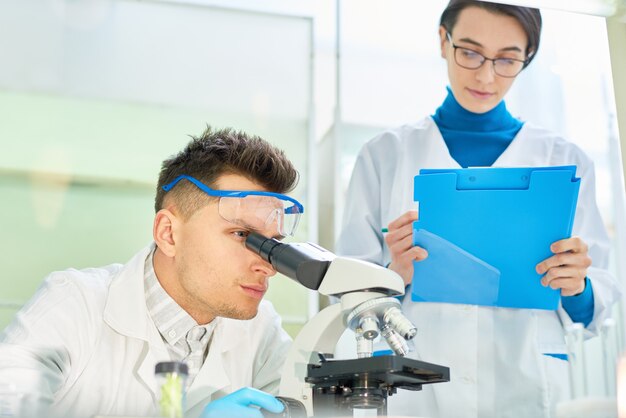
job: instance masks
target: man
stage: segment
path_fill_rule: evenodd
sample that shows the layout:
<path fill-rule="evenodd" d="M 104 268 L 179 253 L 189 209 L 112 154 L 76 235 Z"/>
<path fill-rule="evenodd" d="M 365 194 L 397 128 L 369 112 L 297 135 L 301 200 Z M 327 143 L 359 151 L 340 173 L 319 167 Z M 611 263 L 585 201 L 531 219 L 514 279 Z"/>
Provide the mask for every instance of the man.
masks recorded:
<path fill-rule="evenodd" d="M 163 163 L 157 187 L 152 244 L 135 255 L 127 264 L 52 273 L 0 337 L 0 383 L 10 384 L 27 398 L 22 404 L 37 407 L 21 414 L 36 416 L 87 417 L 94 415 L 155 416 L 157 392 L 154 370 L 156 362 L 172 360 L 187 362 L 189 375 L 185 417 L 224 417 L 224 411 L 238 410 L 261 415 L 251 404 L 279 412 L 283 409 L 276 399 L 260 391 L 275 393 L 279 387 L 280 369 L 290 343 L 271 304 L 261 300 L 268 287 L 268 278 L 275 274 L 273 267 L 246 248 L 244 242 L 249 231 L 255 230 L 267 236 L 278 237 L 293 234 L 303 207 L 295 200 L 282 194 L 293 189 L 298 177 L 296 170 L 282 152 L 259 138 L 230 130 L 213 131 L 209 128 L 199 138 L 193 138 L 184 150 Z M 248 386 L 259 390 L 247 388 L 225 397 L 229 392 Z"/>

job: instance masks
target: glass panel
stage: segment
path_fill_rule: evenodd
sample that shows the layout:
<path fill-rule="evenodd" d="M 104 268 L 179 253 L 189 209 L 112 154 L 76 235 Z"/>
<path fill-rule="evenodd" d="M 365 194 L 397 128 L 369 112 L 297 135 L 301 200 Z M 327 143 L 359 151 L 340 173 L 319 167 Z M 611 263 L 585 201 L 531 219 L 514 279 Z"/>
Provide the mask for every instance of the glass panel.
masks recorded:
<path fill-rule="evenodd" d="M 25 302 L 46 274 L 56 269 L 87 267 L 126 261 L 138 250 L 150 242 L 155 185 L 161 161 L 185 146 L 190 134 L 199 135 L 207 124 L 217 127 L 231 126 L 265 138 L 284 149 L 301 173 L 301 181 L 292 195 L 306 205 L 313 204 L 306 199 L 310 91 L 311 27 L 310 19 L 164 2 L 107 1 L 73 2 L 7 0 L 0 3 L 0 39 L 6 40 L 0 50 L 0 141 L 0 193 L 4 197 L 0 225 L 4 237 L 0 246 L 5 266 L 0 284 L 0 327 L 4 326 L 12 314 L 12 306 Z M 289 328 L 296 331 L 307 316 L 307 290 L 284 279 L 273 279 L 269 296 L 279 312 L 295 323 Z M 297 239 L 306 240 L 308 225 L 303 216 Z"/>

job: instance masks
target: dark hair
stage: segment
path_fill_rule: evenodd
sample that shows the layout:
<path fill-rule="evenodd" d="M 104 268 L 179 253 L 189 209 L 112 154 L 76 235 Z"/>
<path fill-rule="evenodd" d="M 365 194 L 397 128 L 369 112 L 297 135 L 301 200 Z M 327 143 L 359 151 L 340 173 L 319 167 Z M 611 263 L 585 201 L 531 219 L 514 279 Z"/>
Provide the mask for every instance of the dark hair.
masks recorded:
<path fill-rule="evenodd" d="M 194 137 L 181 152 L 165 160 L 162 164 L 156 191 L 155 210 L 158 211 L 164 207 L 164 200 L 172 200 L 185 220 L 196 211 L 210 202 L 212 198 L 187 181 L 182 181 L 167 193 L 161 188 L 180 175 L 187 175 L 196 178 L 212 188 L 221 175 L 234 174 L 240 175 L 260 185 L 270 192 L 287 193 L 297 185 L 298 173 L 283 151 L 273 146 L 258 136 L 250 136 L 245 133 L 228 128 L 214 131 L 208 126 L 200 137 Z"/>
<path fill-rule="evenodd" d="M 542 19 L 539 9 L 500 4 L 475 0 L 451 0 L 441 16 L 440 23 L 447 31 L 451 33 L 457 21 L 458 17 L 461 11 L 468 7 L 477 7 L 493 13 L 510 16 L 516 19 L 521 25 L 527 36 L 528 42 L 526 51 L 527 65 L 532 61 L 539 47 L 542 24 Z"/>

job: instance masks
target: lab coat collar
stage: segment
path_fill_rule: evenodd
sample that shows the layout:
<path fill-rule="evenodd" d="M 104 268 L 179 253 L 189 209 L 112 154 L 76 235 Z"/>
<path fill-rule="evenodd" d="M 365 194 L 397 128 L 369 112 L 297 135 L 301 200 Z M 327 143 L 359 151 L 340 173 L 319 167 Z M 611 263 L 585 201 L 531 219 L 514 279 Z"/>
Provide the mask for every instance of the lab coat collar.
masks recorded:
<path fill-rule="evenodd" d="M 155 249 L 155 243 L 153 242 L 134 256 L 119 272 L 111 281 L 109 292 L 104 310 L 104 319 L 107 324 L 121 334 L 150 342 L 157 336 L 162 343 L 162 339 L 154 323 L 151 318 L 146 305 L 144 287 L 144 270 L 145 260 L 149 253 Z M 217 344 L 222 352 L 228 351 L 242 342 L 241 338 L 244 334 L 246 321 L 242 321 L 218 317 L 211 345 Z M 220 337 L 224 332 L 228 335 Z M 226 325 L 228 332 L 224 331 Z"/>
<path fill-rule="evenodd" d="M 156 381 L 154 372 L 157 362 L 170 360 L 170 356 L 155 325 L 151 319 L 146 306 L 143 280 L 145 260 L 149 253 L 154 250 L 156 244 L 152 243 L 134 256 L 111 281 L 103 315 L 104 321 L 118 333 L 144 341 L 144 347 L 137 361 L 136 373 L 151 393 L 155 401 L 156 395 Z"/>
<path fill-rule="evenodd" d="M 148 341 L 156 329 L 150 317 L 146 306 L 143 279 L 144 275 L 144 266 L 145 260 L 149 253 L 154 250 L 156 244 L 152 243 L 134 256 L 119 272 L 112 280 L 104 310 L 104 321 L 115 330 L 124 335 Z"/>
<path fill-rule="evenodd" d="M 154 396 L 156 395 L 156 380 L 154 374 L 154 368 L 157 362 L 171 359 L 156 327 L 152 321 L 146 306 L 143 280 L 145 259 L 156 246 L 152 243 L 134 256 L 112 280 L 104 311 L 104 321 L 118 333 L 145 341 L 147 345 L 138 362 L 137 373 Z M 202 401 L 208 402 L 214 393 L 230 385 L 230 381 L 224 367 L 223 355 L 245 341 L 241 340 L 246 337 L 245 321 L 222 318 L 218 317 L 208 354 L 203 366 L 194 380 L 187 394 L 187 410 Z"/>
<path fill-rule="evenodd" d="M 429 117 L 423 120 L 424 126 L 418 127 L 421 129 L 425 129 L 426 133 L 425 137 L 433 139 L 428 145 L 429 149 L 424 153 L 429 155 L 429 160 L 439 162 L 436 164 L 447 167 L 461 168 L 458 162 L 452 157 L 443 137 L 440 131 L 432 117 Z"/>
<path fill-rule="evenodd" d="M 520 166 L 519 155 L 527 155 L 530 160 L 520 165 L 544 165 L 545 155 L 549 150 L 545 148 L 547 143 L 543 140 L 539 141 L 534 140 L 529 133 L 535 128 L 526 121 L 520 130 L 509 145 L 491 166 L 494 167 L 509 167 Z M 427 137 L 432 139 L 430 146 L 429 161 L 438 161 L 438 165 L 455 168 L 461 168 L 457 161 L 451 156 L 444 139 L 436 124 L 432 118 L 428 116 L 424 127 L 427 132 Z"/>
<path fill-rule="evenodd" d="M 546 156 L 551 153 L 551 149 L 550 142 L 544 140 L 545 135 L 538 136 L 533 133 L 537 128 L 528 122 L 525 123 L 509 145 L 493 164 L 494 167 L 536 166 L 545 166 Z"/>

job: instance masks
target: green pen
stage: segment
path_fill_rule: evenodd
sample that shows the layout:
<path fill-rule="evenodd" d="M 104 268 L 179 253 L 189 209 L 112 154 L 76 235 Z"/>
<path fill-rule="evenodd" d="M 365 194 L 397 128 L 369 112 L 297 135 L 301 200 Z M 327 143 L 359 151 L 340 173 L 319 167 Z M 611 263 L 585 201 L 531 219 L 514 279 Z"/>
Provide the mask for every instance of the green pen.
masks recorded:
<path fill-rule="evenodd" d="M 382 228 L 381 231 L 383 233 L 387 233 L 388 232 L 388 228 Z"/>

